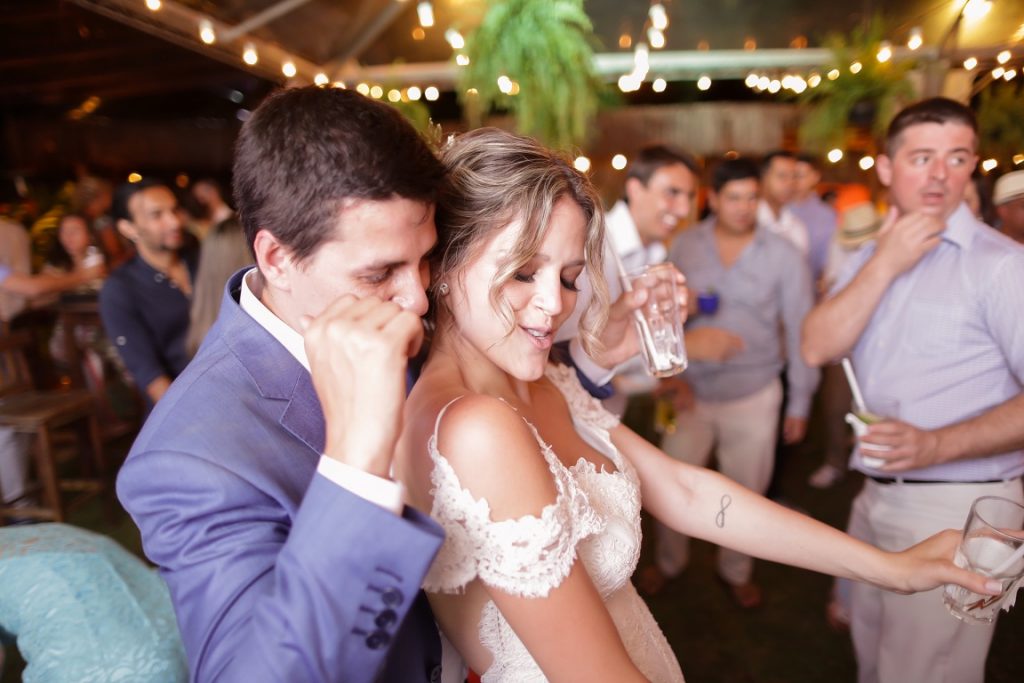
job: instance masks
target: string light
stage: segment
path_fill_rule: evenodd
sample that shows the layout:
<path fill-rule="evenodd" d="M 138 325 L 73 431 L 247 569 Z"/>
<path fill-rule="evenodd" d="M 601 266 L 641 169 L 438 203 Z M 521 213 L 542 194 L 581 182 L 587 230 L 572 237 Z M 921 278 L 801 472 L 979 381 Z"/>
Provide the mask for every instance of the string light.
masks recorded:
<path fill-rule="evenodd" d="M 425 0 L 418 3 L 417 10 L 418 20 L 422 28 L 429 28 L 434 26 L 434 15 L 431 2 Z"/>
<path fill-rule="evenodd" d="M 370 96 L 376 99 L 380 99 L 383 95 L 383 88 L 378 85 L 373 85 L 370 89 Z"/>
<path fill-rule="evenodd" d="M 649 17 L 653 26 L 660 31 L 664 31 L 667 27 L 669 22 L 667 14 L 664 5 L 659 2 L 652 5 L 649 10 Z"/>
<path fill-rule="evenodd" d="M 136 172 L 131 172 L 126 179 L 130 183 L 137 183 L 144 179 L 142 175 Z"/>
<path fill-rule="evenodd" d="M 618 44 L 621 49 L 629 49 L 632 45 L 632 37 L 628 33 L 624 33 L 619 36 Z"/>
<path fill-rule="evenodd" d="M 994 158 L 990 158 L 985 160 L 981 164 L 982 168 L 985 173 L 988 173 L 995 169 L 998 165 L 998 161 Z"/>
<path fill-rule="evenodd" d="M 465 41 L 462 35 L 456 30 L 452 28 L 448 28 L 445 32 L 445 38 L 454 50 L 462 50 L 465 46 Z"/>
<path fill-rule="evenodd" d="M 759 78 L 756 73 L 752 72 L 747 75 L 747 76 L 744 82 L 748 88 L 754 88 L 758 83 Z"/>
<path fill-rule="evenodd" d="M 330 81 L 329 77 L 323 72 L 318 72 L 314 77 L 314 83 L 318 86 L 322 87 L 327 85 Z"/>
<path fill-rule="evenodd" d="M 910 50 L 918 50 L 923 44 L 923 35 L 921 27 L 915 27 L 911 29 L 908 39 L 907 46 Z"/>
<path fill-rule="evenodd" d="M 415 26 L 412 30 L 411 34 L 413 39 L 416 41 L 421 41 L 425 39 L 426 33 L 424 29 L 420 26 Z"/>
<path fill-rule="evenodd" d="M 1024 154 L 1015 154 L 1012 158 L 1014 165 L 1019 165 L 1024 164 Z"/>
<path fill-rule="evenodd" d="M 1009 69 L 1004 73 L 1003 78 L 1005 81 L 1009 81 L 1016 77 L 1017 73 L 1017 69 Z"/>
<path fill-rule="evenodd" d="M 459 66 L 468 66 L 470 63 L 470 58 L 466 54 L 460 53 L 456 55 L 456 64 Z"/>
<path fill-rule="evenodd" d="M 1011 59 L 1012 55 L 1009 50 L 1002 50 L 997 56 L 997 61 L 999 65 L 1005 64 Z"/>
<path fill-rule="evenodd" d="M 834 148 L 827 153 L 827 157 L 828 161 L 834 164 L 839 162 L 843 157 L 843 150 L 836 148 Z"/>
<path fill-rule="evenodd" d="M 439 91 L 437 87 L 433 86 L 430 86 L 425 89 L 424 93 L 424 97 L 429 101 L 435 101 L 439 99 Z"/>
<path fill-rule="evenodd" d="M 369 85 L 363 82 L 359 82 L 356 87 L 356 91 L 361 95 L 368 96 L 370 92 L 370 88 Z"/>
<path fill-rule="evenodd" d="M 993 79 L 999 79 L 1004 75 L 1005 71 L 1004 67 L 998 66 L 992 70 L 991 75 Z"/>
<path fill-rule="evenodd" d="M 751 51 L 755 50 L 757 46 L 756 40 L 752 37 L 745 37 L 743 48 L 744 46 L 744 50 Z"/>
<path fill-rule="evenodd" d="M 392 89 L 388 91 L 387 97 L 390 102 L 395 103 L 401 101 L 402 95 L 400 91 L 396 89 Z"/>
<path fill-rule="evenodd" d="M 204 19 L 199 22 L 199 35 L 202 42 L 208 45 L 213 44 L 216 40 L 216 34 L 211 21 L 207 19 Z"/>
<path fill-rule="evenodd" d="M 964 70 L 970 71 L 974 69 L 978 64 L 978 60 L 973 56 L 964 60 L 963 64 Z"/>
<path fill-rule="evenodd" d="M 837 69 L 831 69 L 827 74 L 828 79 L 833 81 L 839 78 L 841 72 Z"/>
<path fill-rule="evenodd" d="M 781 89 L 781 80 L 775 79 L 770 81 L 768 88 L 768 91 L 773 94 L 778 93 Z"/>
<path fill-rule="evenodd" d="M 665 40 L 664 33 L 660 30 L 652 26 L 648 29 L 647 33 L 648 41 L 651 47 L 655 49 L 662 49 L 665 45 Z"/>
<path fill-rule="evenodd" d="M 574 160 L 573 165 L 575 169 L 582 173 L 585 173 L 589 171 L 591 167 L 591 162 L 589 158 L 585 156 L 581 155 Z"/>
<path fill-rule="evenodd" d="M 410 86 L 407 90 L 407 94 L 408 98 L 412 101 L 417 101 L 421 99 L 422 93 L 421 89 L 416 86 Z"/>
<path fill-rule="evenodd" d="M 791 83 L 791 89 L 794 93 L 799 94 L 803 93 L 808 87 L 808 83 L 802 77 L 798 76 L 793 76 Z"/>
<path fill-rule="evenodd" d="M 698 90 L 705 91 L 709 90 L 712 84 L 712 79 L 706 73 L 698 79 L 697 84 Z"/>
<path fill-rule="evenodd" d="M 161 0 L 146 0 L 146 7 L 150 10 L 155 12 L 160 10 L 162 5 Z"/>
<path fill-rule="evenodd" d="M 765 75 L 759 78 L 757 86 L 760 91 L 768 90 L 771 83 L 771 79 Z"/>
<path fill-rule="evenodd" d="M 881 41 L 876 57 L 879 63 L 884 63 L 890 60 L 892 56 L 892 47 L 890 41 Z"/>
<path fill-rule="evenodd" d="M 627 165 L 628 161 L 626 156 L 622 154 L 617 154 L 612 157 L 611 163 L 612 167 L 616 170 L 623 170 Z"/>
<path fill-rule="evenodd" d="M 864 156 L 859 160 L 858 164 L 861 169 L 865 171 L 869 170 L 874 166 L 875 162 L 874 158 L 871 156 Z"/>
<path fill-rule="evenodd" d="M 667 87 L 667 81 L 663 78 L 656 78 L 652 83 L 652 90 L 655 92 L 660 93 L 665 91 Z"/>
<path fill-rule="evenodd" d="M 254 45 L 251 43 L 246 43 L 244 47 L 243 56 L 243 61 L 250 66 L 257 64 L 258 60 L 258 55 Z"/>
<path fill-rule="evenodd" d="M 500 75 L 497 80 L 497 84 L 499 89 L 502 93 L 507 95 L 511 93 L 512 87 L 512 81 L 509 77 L 505 75 Z"/>
<path fill-rule="evenodd" d="M 340 89 L 346 89 L 346 84 L 342 81 L 335 81 L 332 83 L 332 87 Z"/>
<path fill-rule="evenodd" d="M 820 75 L 816 73 L 811 73 L 807 80 L 808 85 L 812 88 L 816 88 L 820 84 L 822 79 Z"/>
<path fill-rule="evenodd" d="M 969 20 L 974 21 L 981 19 L 991 10 L 992 3 L 988 0 L 968 0 L 961 12 L 962 16 Z"/>
<path fill-rule="evenodd" d="M 292 78 L 296 75 L 297 71 L 295 64 L 290 61 L 288 61 L 282 64 L 282 72 L 287 78 Z"/>
<path fill-rule="evenodd" d="M 856 74 L 862 70 L 863 66 L 860 61 L 854 61 L 849 68 L 851 73 Z"/>

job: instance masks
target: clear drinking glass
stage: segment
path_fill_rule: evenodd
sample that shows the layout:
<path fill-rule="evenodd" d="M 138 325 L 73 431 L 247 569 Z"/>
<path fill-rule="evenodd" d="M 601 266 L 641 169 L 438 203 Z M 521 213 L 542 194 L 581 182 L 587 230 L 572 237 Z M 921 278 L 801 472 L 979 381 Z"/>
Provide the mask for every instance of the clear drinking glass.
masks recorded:
<path fill-rule="evenodd" d="M 668 263 L 649 265 L 641 270 L 628 273 L 624 278 L 624 287 L 629 290 L 643 287 L 649 291 L 649 298 L 642 308 L 635 311 L 635 319 L 641 342 L 641 350 L 649 374 L 656 377 L 669 377 L 686 369 L 688 362 L 683 339 L 682 319 L 679 308 L 674 266 Z"/>

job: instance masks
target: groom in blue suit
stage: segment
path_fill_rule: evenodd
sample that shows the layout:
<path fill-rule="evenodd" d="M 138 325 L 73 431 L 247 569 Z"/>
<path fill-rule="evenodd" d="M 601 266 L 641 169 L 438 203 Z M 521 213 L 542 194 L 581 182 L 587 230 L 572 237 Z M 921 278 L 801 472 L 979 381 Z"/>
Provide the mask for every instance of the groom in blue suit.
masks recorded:
<path fill-rule="evenodd" d="M 436 240 L 432 208 L 443 171 L 434 155 L 396 110 L 347 90 L 309 87 L 278 92 L 257 108 L 240 133 L 234 168 L 235 199 L 257 267 L 236 274 L 227 285 L 219 317 L 196 356 L 151 413 L 118 477 L 118 495 L 141 529 L 146 554 L 159 567 L 170 588 L 194 681 L 296 682 L 335 681 L 432 681 L 440 678 L 440 645 L 434 621 L 419 586 L 442 541 L 442 531 L 428 518 L 402 504 L 402 490 L 390 477 L 391 461 L 400 430 L 407 362 L 421 344 L 427 272 L 424 257 Z"/>

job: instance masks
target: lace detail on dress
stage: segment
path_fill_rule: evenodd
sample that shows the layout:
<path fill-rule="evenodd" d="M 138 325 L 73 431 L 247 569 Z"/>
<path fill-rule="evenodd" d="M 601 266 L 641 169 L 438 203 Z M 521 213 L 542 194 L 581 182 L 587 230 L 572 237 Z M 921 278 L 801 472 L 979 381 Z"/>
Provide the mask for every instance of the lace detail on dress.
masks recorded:
<path fill-rule="evenodd" d="M 539 516 L 529 515 L 513 520 L 492 521 L 487 499 L 475 499 L 468 490 L 462 487 L 452 466 L 437 448 L 437 428 L 428 442 L 428 450 L 434 463 L 431 475 L 433 500 L 431 516 L 441 524 L 446 534 L 444 543 L 424 581 L 424 588 L 429 591 L 451 593 L 460 591 L 478 576 L 486 583 L 512 594 L 527 597 L 544 597 L 567 576 L 576 557 L 576 547 L 580 540 L 601 531 L 604 525 L 568 471 L 539 436 L 533 426 L 526 422 L 537 439 L 555 482 L 557 494 L 555 501 L 544 508 Z M 438 424 L 448 406 L 438 415 Z"/>
<path fill-rule="evenodd" d="M 619 418 L 606 410 L 600 401 L 588 393 L 580 383 L 574 367 L 549 363 L 544 374 L 551 380 L 564 396 L 575 420 L 584 422 L 608 432 L 620 423 Z"/>

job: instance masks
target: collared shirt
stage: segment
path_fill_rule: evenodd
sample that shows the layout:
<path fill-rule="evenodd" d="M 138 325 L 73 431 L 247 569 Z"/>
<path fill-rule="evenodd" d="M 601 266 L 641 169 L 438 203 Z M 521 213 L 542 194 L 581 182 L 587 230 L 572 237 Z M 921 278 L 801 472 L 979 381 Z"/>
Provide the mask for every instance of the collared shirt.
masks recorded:
<path fill-rule="evenodd" d="M 620 260 L 626 272 L 637 270 L 647 265 L 664 262 L 667 255 L 666 247 L 660 242 L 644 245 L 627 204 L 620 199 L 605 215 L 606 238 L 604 254 L 603 275 L 609 291 L 609 301 L 613 302 L 623 293 L 616 257 Z M 594 384 L 599 386 L 608 383 L 616 372 L 629 372 L 642 367 L 642 360 L 629 361 L 619 368 L 611 370 L 599 366 L 583 351 L 578 338 L 580 317 L 592 297 L 591 273 L 586 272 L 579 278 L 578 285 L 580 290 L 575 310 L 562 326 L 556 336 L 557 341 L 570 340 L 569 351 L 576 368 Z"/>
<path fill-rule="evenodd" d="M 403 488 L 400 483 L 371 474 L 321 454 L 317 469 L 320 474 L 348 491 L 397 514 L 401 514 L 403 506 Z M 263 304 L 253 290 L 251 281 L 258 269 L 252 268 L 243 277 L 239 303 L 241 308 L 272 336 L 309 372 L 310 367 L 302 335 L 285 323 Z"/>
<path fill-rule="evenodd" d="M 191 360 L 185 342 L 190 323 L 190 299 L 173 281 L 137 255 L 110 274 L 102 287 L 99 298 L 100 312 L 107 337 L 113 342 L 137 386 L 143 390 L 159 376 L 175 379 Z M 196 263 L 195 252 L 187 251 L 181 254 L 188 268 L 190 278 L 194 277 Z"/>
<path fill-rule="evenodd" d="M 732 332 L 743 339 L 746 348 L 723 362 L 692 362 L 685 374 L 698 399 L 709 401 L 732 401 L 751 395 L 777 378 L 785 362 L 789 384 L 786 415 L 807 418 L 819 375 L 817 370 L 808 366 L 800 356 L 800 331 L 803 319 L 812 306 L 813 300 L 809 270 L 804 257 L 787 241 L 759 224 L 752 240 L 729 268 L 722 264 L 714 234 L 716 217 L 711 217 L 681 234 L 673 241 L 669 258 L 684 274 L 691 289 L 697 291 L 712 289 L 719 295 L 719 307 L 715 315 L 696 315 L 687 321 L 687 328 L 714 327 Z M 784 333 L 784 350 L 779 328 L 781 323 Z"/>
<path fill-rule="evenodd" d="M 757 219 L 759 224 L 765 227 L 770 231 L 783 237 L 793 244 L 804 257 L 808 257 L 809 247 L 808 227 L 787 207 L 783 207 L 778 217 L 765 200 L 759 200 Z"/>
<path fill-rule="evenodd" d="M 852 360 L 869 411 L 873 403 L 898 401 L 898 418 L 921 429 L 934 429 L 971 419 L 1021 394 L 1024 378 L 1024 247 L 976 220 L 964 203 L 950 217 L 939 245 L 920 260 L 916 266 L 892 282 L 853 349 Z M 946 481 L 981 481 L 1018 477 L 1024 474 L 1024 449 L 989 457 L 964 459 L 902 473 L 906 478 Z M 841 291 L 875 252 L 876 245 L 871 243 L 853 257 L 832 292 Z M 854 468 L 870 474 L 879 473 L 865 466 L 856 451 L 851 461 Z"/>
<path fill-rule="evenodd" d="M 829 256 L 830 243 L 837 226 L 837 216 L 835 210 L 812 192 L 806 199 L 792 203 L 788 207 L 792 214 L 806 226 L 808 238 L 808 258 L 812 273 L 813 281 L 817 282 L 824 272 Z"/>

